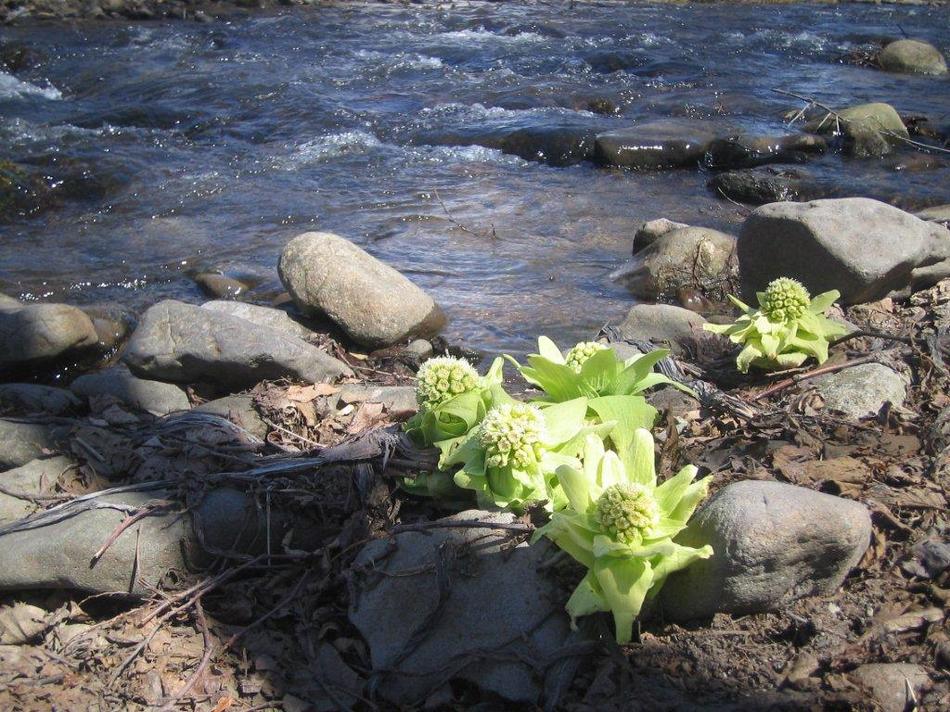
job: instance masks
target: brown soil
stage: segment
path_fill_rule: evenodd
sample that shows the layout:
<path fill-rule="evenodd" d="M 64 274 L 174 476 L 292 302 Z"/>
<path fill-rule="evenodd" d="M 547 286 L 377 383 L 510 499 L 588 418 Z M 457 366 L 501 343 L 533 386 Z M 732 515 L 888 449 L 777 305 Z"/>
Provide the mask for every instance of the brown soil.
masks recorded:
<path fill-rule="evenodd" d="M 919 710 L 948 709 L 950 646 L 946 621 L 950 571 L 927 572 L 913 550 L 924 539 L 948 539 L 947 494 L 950 483 L 950 370 L 950 280 L 903 301 L 888 300 L 849 309 L 848 319 L 883 336 L 857 337 L 837 346 L 825 368 L 837 368 L 870 355 L 907 375 L 912 384 L 904 407 L 884 407 L 877 417 L 854 424 L 824 410 L 809 378 L 814 368 L 762 378 L 736 378 L 724 353 L 707 345 L 679 364 L 688 374 L 731 387 L 726 395 L 713 390 L 700 409 L 665 413 L 666 431 L 660 461 L 666 474 L 691 461 L 715 476 L 715 488 L 740 479 L 776 479 L 862 501 L 873 511 L 873 542 L 836 596 L 803 600 L 781 612 L 734 617 L 722 615 L 684 627 L 654 620 L 643 625 L 635 642 L 620 649 L 610 642 L 609 622 L 592 617 L 587 625 L 601 634 L 599 652 L 585 658 L 555 707 L 568 710 L 747 709 L 883 709 L 849 674 L 861 664 L 883 662 L 917 663 L 927 671 L 930 688 L 917 696 Z M 337 709 L 341 697 L 321 666 L 320 646 L 330 644 L 351 672 L 365 678 L 371 668 L 367 648 L 347 619 L 347 568 L 363 543 L 400 523 L 441 516 L 426 503 L 401 494 L 395 479 L 417 469 L 418 462 L 396 453 L 384 468 L 381 461 L 346 463 L 292 475 L 256 478 L 253 486 L 264 502 L 319 522 L 314 534 L 320 544 L 307 551 L 276 547 L 273 556 L 225 556 L 204 576 L 171 578 L 142 604 L 40 591 L 9 594 L 0 601 L 0 620 L 19 601 L 38 606 L 46 615 L 29 644 L 0 645 L 0 708 L 22 710 L 198 709 L 216 711 Z M 356 438 L 405 418 L 368 402 L 347 409 L 331 408 L 334 387 L 262 384 L 252 392 L 271 426 L 268 449 L 288 459 Z M 327 343 L 366 379 L 389 384 L 410 383 L 414 363 L 394 350 L 360 358 Z M 430 709 L 515 709 L 460 683 L 432 694 Z M 356 709 L 389 709 L 367 691 Z M 182 491 L 194 493 L 194 472 L 183 467 Z M 576 570 L 565 569 L 565 599 Z M 115 403 L 102 403 L 103 412 L 116 419 Z M 201 468 L 224 467 L 205 457 Z"/>

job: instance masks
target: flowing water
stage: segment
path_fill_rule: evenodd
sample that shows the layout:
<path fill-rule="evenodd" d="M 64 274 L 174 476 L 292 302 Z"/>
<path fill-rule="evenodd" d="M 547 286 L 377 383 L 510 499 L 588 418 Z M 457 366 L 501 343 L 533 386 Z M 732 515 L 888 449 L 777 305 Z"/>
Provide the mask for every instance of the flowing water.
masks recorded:
<path fill-rule="evenodd" d="M 478 146 L 428 145 L 426 135 L 562 123 L 618 128 L 665 116 L 702 119 L 733 131 L 781 134 L 784 114 L 802 104 L 772 90 L 785 88 L 837 107 L 874 100 L 891 102 L 900 112 L 926 116 L 938 127 L 950 124 L 950 80 L 888 74 L 841 61 L 903 32 L 950 51 L 950 15 L 945 7 L 850 5 L 763 6 L 488 3 L 450 9 L 369 5 L 238 17 L 210 23 L 95 23 L 3 29 L 3 42 L 28 46 L 39 62 L 15 75 L 0 72 L 0 157 L 80 174 L 79 188 L 53 209 L 0 225 L 0 292 L 75 303 L 117 302 L 137 311 L 164 297 L 202 301 L 189 272 L 215 267 L 252 282 L 261 301 L 282 291 L 274 269 L 282 244 L 304 230 L 329 230 L 344 235 L 402 271 L 434 295 L 452 318 L 447 335 L 484 349 L 526 351 L 538 332 L 569 342 L 622 315 L 632 299 L 606 276 L 629 256 L 633 231 L 640 220 L 662 217 L 734 231 L 741 211 L 708 192 L 708 173 L 695 169 L 635 173 L 601 168 L 589 163 L 557 168 Z M 940 156 L 918 171 L 906 159 L 854 160 L 833 154 L 808 166 L 819 178 L 911 208 L 950 202 L 950 163 Z"/>

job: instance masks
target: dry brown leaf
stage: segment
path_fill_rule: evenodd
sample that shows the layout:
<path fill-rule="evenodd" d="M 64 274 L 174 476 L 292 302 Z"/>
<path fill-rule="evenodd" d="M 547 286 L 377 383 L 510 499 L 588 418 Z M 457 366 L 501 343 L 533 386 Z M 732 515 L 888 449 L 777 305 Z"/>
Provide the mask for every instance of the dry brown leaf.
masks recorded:
<path fill-rule="evenodd" d="M 382 403 L 363 402 L 353 417 L 347 429 L 348 433 L 353 435 L 361 433 L 376 425 L 383 419 L 383 411 L 384 407 Z"/>
<path fill-rule="evenodd" d="M 285 397 L 289 400 L 298 403 L 309 402 L 320 396 L 329 396 L 338 393 L 340 389 L 338 387 L 327 384 L 314 384 L 305 386 L 296 385 L 292 385 L 287 388 L 285 392 Z"/>

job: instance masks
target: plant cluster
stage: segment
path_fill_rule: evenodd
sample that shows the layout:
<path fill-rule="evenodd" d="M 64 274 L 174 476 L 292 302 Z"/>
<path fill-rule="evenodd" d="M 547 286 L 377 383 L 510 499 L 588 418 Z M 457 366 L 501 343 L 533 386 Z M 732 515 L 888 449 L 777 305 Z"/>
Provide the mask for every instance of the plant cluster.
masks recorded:
<path fill-rule="evenodd" d="M 528 402 L 513 399 L 502 387 L 504 359 L 496 359 L 484 377 L 462 359 L 432 358 L 419 369 L 417 395 L 421 411 L 406 424 L 406 432 L 419 446 L 439 448 L 438 472 L 422 474 L 403 484 L 412 493 L 455 499 L 466 490 L 473 491 L 480 506 L 524 510 L 530 503 L 543 503 L 551 519 L 534 537 L 546 536 L 589 570 L 566 606 L 572 619 L 598 611 L 610 611 L 614 615 L 617 639 L 621 644 L 630 641 L 633 621 L 671 573 L 713 553 L 709 547 L 692 549 L 673 542 L 706 492 L 709 478 L 693 483 L 697 468 L 689 467 L 657 486 L 651 429 L 658 413 L 641 395 L 648 388 L 664 384 L 689 390 L 652 369 L 669 352 L 661 350 L 623 360 L 608 345 L 584 341 L 563 354 L 549 338 L 538 339 L 538 354 L 529 355 L 526 366 L 505 356 L 540 393 Z"/>
<path fill-rule="evenodd" d="M 828 359 L 829 341 L 848 332 L 846 327 L 825 317 L 823 312 L 841 296 L 837 290 L 828 291 L 812 298 L 801 283 L 791 278 L 781 277 L 770 282 L 765 291 L 756 294 L 760 308 L 754 309 L 731 295 L 730 300 L 743 312 L 732 325 L 703 324 L 705 330 L 727 336 L 732 342 L 743 346 L 736 360 L 738 370 L 746 374 L 752 365 L 764 370 L 780 370 L 799 366 L 812 356 L 821 364 Z"/>

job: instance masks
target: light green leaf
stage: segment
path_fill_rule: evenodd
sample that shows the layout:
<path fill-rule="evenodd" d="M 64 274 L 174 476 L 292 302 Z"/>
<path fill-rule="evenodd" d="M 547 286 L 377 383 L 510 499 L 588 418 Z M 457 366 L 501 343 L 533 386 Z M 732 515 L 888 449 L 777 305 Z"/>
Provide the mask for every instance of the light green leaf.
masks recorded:
<path fill-rule="evenodd" d="M 692 548 L 674 544 L 676 551 L 665 555 L 654 561 L 653 572 L 653 585 L 647 596 L 648 600 L 652 600 L 660 591 L 668 576 L 672 573 L 683 569 L 700 559 L 708 559 L 714 554 L 712 547 L 707 545 L 700 548 Z"/>
<path fill-rule="evenodd" d="M 538 337 L 538 345 L 539 355 L 555 364 L 565 364 L 565 360 L 561 351 L 551 339 L 545 336 Z"/>
<path fill-rule="evenodd" d="M 632 395 L 615 395 L 591 399 L 588 404 L 590 409 L 604 422 L 614 421 L 615 425 L 609 433 L 609 437 L 616 451 L 622 455 L 628 450 L 635 431 L 639 428 L 652 428 L 657 416 L 657 412 L 655 408 L 646 402 L 642 396 Z"/>
<path fill-rule="evenodd" d="M 612 394 L 614 387 L 623 368 L 623 364 L 612 349 L 607 348 L 598 351 L 589 357 L 581 366 L 580 378 L 584 394 L 590 397 Z"/>
<path fill-rule="evenodd" d="M 654 443 L 653 438 L 649 431 L 639 427 L 635 432 L 628 451 L 629 453 L 625 461 L 627 478 L 629 482 L 646 486 L 652 488 L 656 486 L 656 477 Z"/>
<path fill-rule="evenodd" d="M 694 465 L 686 465 L 676 475 L 667 480 L 656 488 L 654 495 L 664 518 L 673 512 L 695 477 L 698 471 Z"/>
<path fill-rule="evenodd" d="M 530 374 L 532 378 L 546 393 L 554 402 L 563 402 L 585 395 L 581 386 L 580 377 L 569 367 L 561 363 L 556 363 L 540 356 L 529 356 L 528 360 L 531 370 L 522 369 L 523 374 Z"/>
<path fill-rule="evenodd" d="M 566 609 L 571 618 L 571 628 L 576 630 L 576 622 L 577 618 L 599 612 L 605 612 L 610 610 L 609 606 L 601 593 L 597 589 L 596 579 L 589 572 L 577 586 L 567 602 Z"/>
<path fill-rule="evenodd" d="M 553 446 L 567 441 L 576 435 L 584 425 L 588 407 L 588 399 L 582 397 L 556 403 L 545 408 L 542 411 L 548 438 L 548 445 Z"/>
<path fill-rule="evenodd" d="M 631 642 L 633 622 L 640 613 L 644 601 L 653 583 L 652 565 L 649 561 L 641 559 L 630 559 L 608 558 L 595 561 L 591 571 L 614 618 L 616 639 L 617 643 L 622 645 Z"/>
<path fill-rule="evenodd" d="M 809 311 L 814 314 L 821 314 L 841 297 L 839 290 L 830 290 L 814 297 L 811 301 L 809 307 Z"/>

